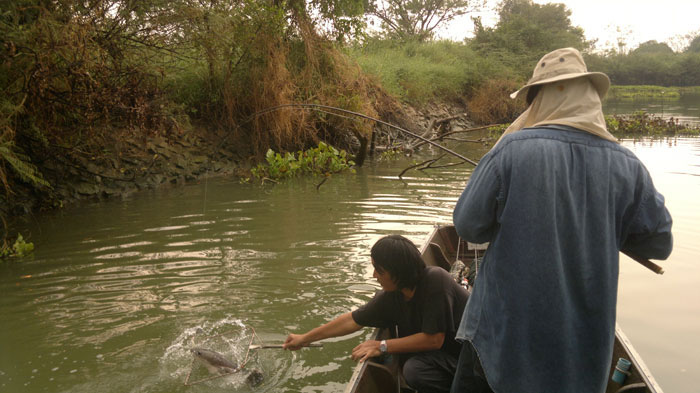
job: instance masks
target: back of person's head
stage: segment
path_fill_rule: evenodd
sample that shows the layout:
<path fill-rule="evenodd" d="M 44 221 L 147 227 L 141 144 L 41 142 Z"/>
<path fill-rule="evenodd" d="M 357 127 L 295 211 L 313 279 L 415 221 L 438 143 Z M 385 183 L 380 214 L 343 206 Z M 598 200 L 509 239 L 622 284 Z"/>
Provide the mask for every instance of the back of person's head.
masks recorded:
<path fill-rule="evenodd" d="M 401 235 L 389 235 L 378 240 L 373 246 L 371 250 L 371 256 L 376 268 L 389 272 L 399 289 L 407 288 L 412 290 L 416 286 L 418 281 L 426 266 L 415 244 Z"/>
<path fill-rule="evenodd" d="M 551 125 L 560 125 L 574 128 L 613 142 L 618 140 L 608 131 L 602 108 L 602 100 L 610 87 L 610 79 L 602 72 L 589 72 L 581 53 L 574 48 L 560 48 L 544 55 L 534 68 L 532 78 L 517 91 L 511 94 L 511 99 L 525 96 L 528 107 L 504 132 L 496 143 L 496 146 L 508 135 L 523 129 Z"/>

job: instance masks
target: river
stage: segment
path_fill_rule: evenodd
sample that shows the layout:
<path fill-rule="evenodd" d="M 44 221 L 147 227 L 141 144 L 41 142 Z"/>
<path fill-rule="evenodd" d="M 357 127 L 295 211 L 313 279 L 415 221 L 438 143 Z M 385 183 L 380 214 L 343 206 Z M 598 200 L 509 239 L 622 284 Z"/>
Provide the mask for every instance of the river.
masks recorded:
<path fill-rule="evenodd" d="M 0 262 L 0 392 L 340 392 L 355 367 L 348 352 L 370 334 L 369 328 L 349 337 L 330 340 L 321 347 L 291 353 L 277 349 L 255 350 L 248 361 L 267 375 L 264 384 L 254 389 L 245 384 L 243 376 L 209 381 L 186 387 L 183 383 L 193 367 L 187 348 L 194 344 L 208 344 L 227 351 L 240 362 L 253 333 L 267 343 L 281 342 L 288 332 L 303 332 L 368 300 L 377 288 L 368 255 L 370 246 L 382 235 L 399 232 L 420 245 L 435 224 L 450 224 L 452 208 L 473 168 L 461 166 L 424 171 L 411 170 L 401 180 L 396 176 L 419 157 L 370 163 L 353 174 L 335 175 L 317 189 L 318 178 L 299 179 L 276 185 L 241 184 L 237 179 L 219 178 L 106 202 L 88 203 L 32 218 L 23 230 L 37 248 L 30 258 Z M 700 210 L 696 199 L 700 192 L 700 138 L 623 141 L 644 161 L 674 218 L 675 251 L 663 265 L 667 273 L 659 277 L 623 256 L 621 266 L 617 320 L 664 389 L 669 392 L 696 392 L 700 381 L 700 265 Z M 486 150 L 479 146 L 454 146 L 469 157 L 479 158 Z M 190 382 L 202 377 L 201 370 L 194 366 Z"/>

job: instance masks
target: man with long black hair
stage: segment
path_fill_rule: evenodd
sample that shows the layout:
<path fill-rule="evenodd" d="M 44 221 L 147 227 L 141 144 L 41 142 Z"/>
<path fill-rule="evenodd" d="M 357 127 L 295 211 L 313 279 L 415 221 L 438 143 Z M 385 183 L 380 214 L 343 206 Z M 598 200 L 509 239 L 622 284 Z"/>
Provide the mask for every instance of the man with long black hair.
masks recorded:
<path fill-rule="evenodd" d="M 398 338 L 380 341 L 368 340 L 354 348 L 351 355 L 354 360 L 361 361 L 384 354 L 399 354 L 404 362 L 403 371 L 407 384 L 422 393 L 449 391 L 456 367 L 460 346 L 454 339 L 468 296 L 467 291 L 456 283 L 450 274 L 442 268 L 426 266 L 417 248 L 410 240 L 398 235 L 390 235 L 382 238 L 375 243 L 371 251 L 374 274 L 382 288 L 369 302 L 353 312 L 343 314 L 329 322 L 304 334 L 289 334 L 284 345 L 284 349 L 297 350 L 317 340 L 349 334 L 365 327 L 398 327 Z"/>

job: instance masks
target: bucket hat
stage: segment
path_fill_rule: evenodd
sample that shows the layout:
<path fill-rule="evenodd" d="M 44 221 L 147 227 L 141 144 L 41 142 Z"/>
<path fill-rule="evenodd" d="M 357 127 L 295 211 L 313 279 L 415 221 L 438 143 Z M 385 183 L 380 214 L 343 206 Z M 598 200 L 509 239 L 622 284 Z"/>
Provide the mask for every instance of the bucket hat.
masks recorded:
<path fill-rule="evenodd" d="M 564 80 L 585 77 L 589 78 L 601 99 L 606 95 L 610 85 L 610 80 L 606 74 L 599 72 L 588 72 L 586 65 L 579 51 L 574 48 L 561 48 L 553 51 L 543 56 L 535 67 L 532 77 L 524 86 L 509 96 L 514 99 L 526 94 L 531 87 Z"/>

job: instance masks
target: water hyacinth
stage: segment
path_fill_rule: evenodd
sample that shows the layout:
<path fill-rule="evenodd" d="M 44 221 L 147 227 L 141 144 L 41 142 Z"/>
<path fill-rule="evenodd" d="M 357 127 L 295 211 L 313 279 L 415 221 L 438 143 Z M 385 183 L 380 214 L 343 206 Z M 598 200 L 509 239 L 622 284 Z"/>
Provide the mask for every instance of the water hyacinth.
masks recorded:
<path fill-rule="evenodd" d="M 309 149 L 305 151 L 300 151 L 296 154 L 289 152 L 282 154 L 269 149 L 266 154 L 266 162 L 259 164 L 250 171 L 255 178 L 262 180 L 267 179 L 277 180 L 294 177 L 303 174 L 323 175 L 327 176 L 334 173 L 338 173 L 347 170 L 351 170 L 355 163 L 347 158 L 347 151 L 335 149 L 333 146 L 328 145 L 323 142 L 319 142 L 318 147 Z"/>
<path fill-rule="evenodd" d="M 638 111 L 630 115 L 614 115 L 605 117 L 607 128 L 609 131 L 617 136 L 624 136 L 628 135 L 639 136 L 672 136 L 679 135 L 696 136 L 700 134 L 700 128 L 680 123 L 678 119 L 672 117 L 668 119 L 642 111 Z"/>

